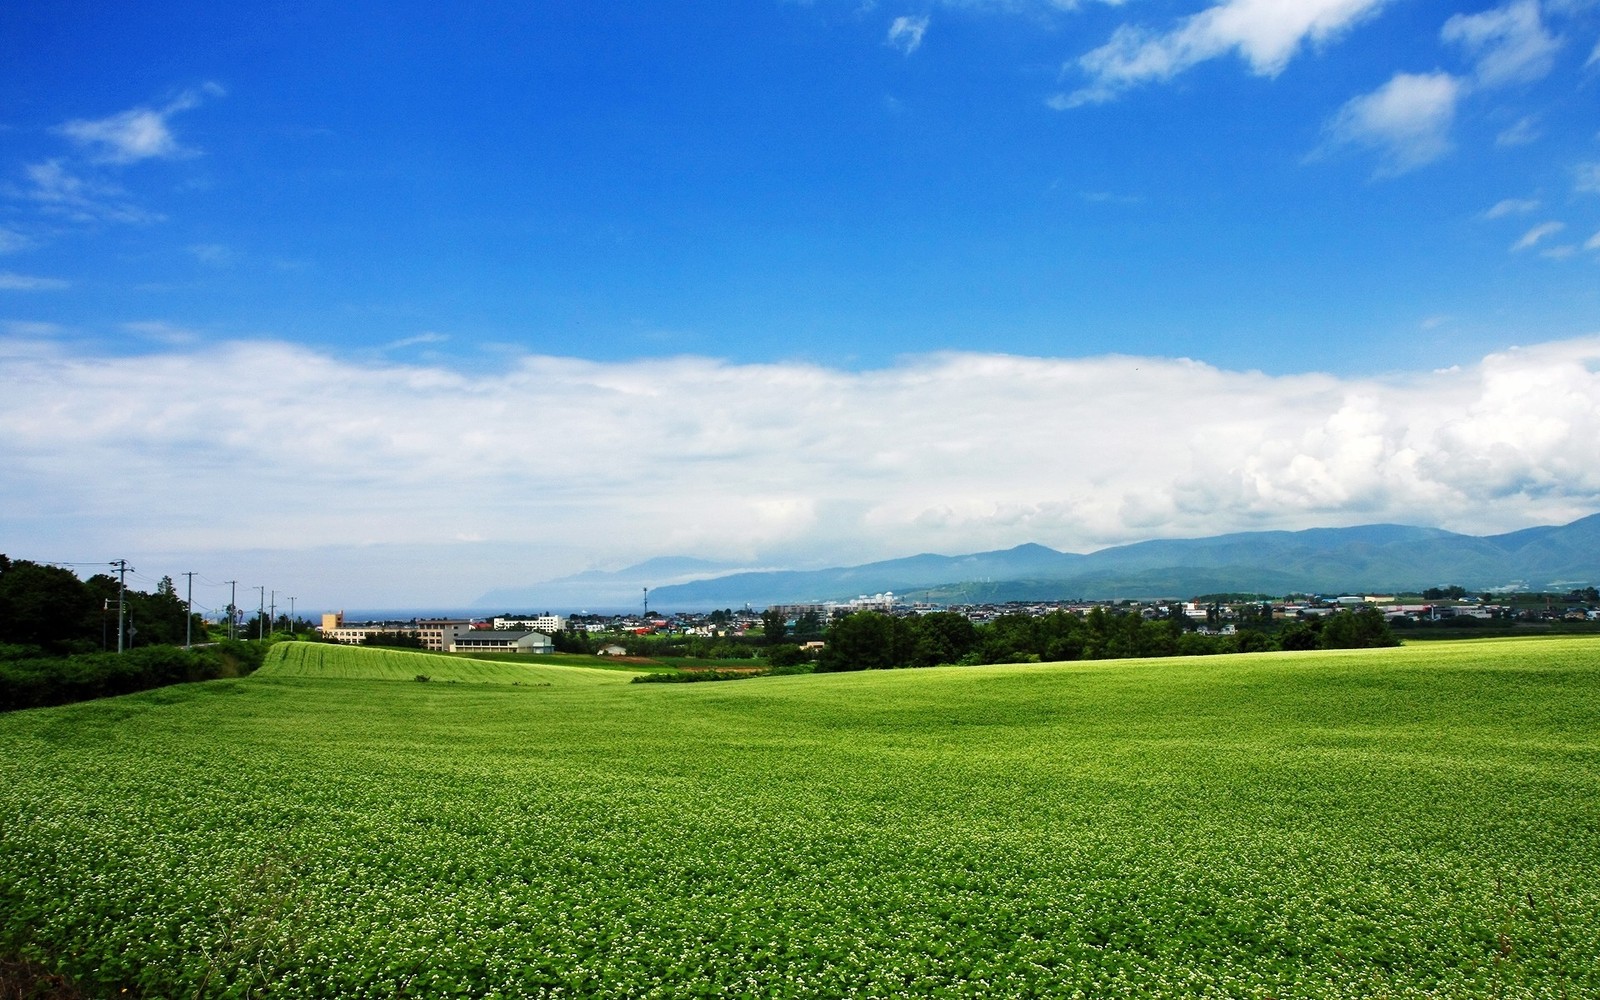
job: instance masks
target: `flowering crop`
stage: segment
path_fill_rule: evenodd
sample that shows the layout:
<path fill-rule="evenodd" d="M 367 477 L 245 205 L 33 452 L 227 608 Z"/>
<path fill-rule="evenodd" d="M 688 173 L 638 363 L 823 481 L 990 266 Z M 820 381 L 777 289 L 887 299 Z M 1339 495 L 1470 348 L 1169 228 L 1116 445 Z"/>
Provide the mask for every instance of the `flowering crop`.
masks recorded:
<path fill-rule="evenodd" d="M 285 661 L 251 676 L 0 718 L 0 948 L 71 974 L 94 990 L 162 996 L 473 997 L 1544 997 L 1600 995 L 1600 642 L 1576 639 L 1435 644 L 1400 649 L 764 678 L 730 685 L 627 685 L 625 675 L 548 666 L 552 680 L 482 675 L 460 685 L 375 683 L 349 660 L 336 677 Z M 444 672 L 370 660 L 374 676 Z M 356 658 L 416 654 L 350 649 Z"/>

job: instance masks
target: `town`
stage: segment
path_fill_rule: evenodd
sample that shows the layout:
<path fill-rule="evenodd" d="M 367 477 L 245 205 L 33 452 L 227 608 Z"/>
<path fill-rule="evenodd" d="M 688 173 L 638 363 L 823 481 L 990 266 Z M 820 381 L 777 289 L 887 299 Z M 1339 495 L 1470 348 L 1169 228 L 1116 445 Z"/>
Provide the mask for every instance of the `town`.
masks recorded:
<path fill-rule="evenodd" d="M 1269 630 L 1358 608 L 1375 608 L 1389 626 L 1400 629 L 1433 626 L 1460 629 L 1600 622 L 1600 595 L 1591 587 L 1564 594 L 1468 594 L 1460 587 L 1429 589 L 1420 594 L 1294 595 L 1278 598 L 1255 595 L 1216 595 L 1188 600 L 1072 600 L 947 606 L 903 601 L 891 592 L 860 596 L 850 601 L 775 605 L 758 611 L 749 607 L 701 612 L 649 612 L 609 614 L 502 614 L 493 616 L 349 622 L 341 612 L 323 614 L 319 635 L 325 641 L 354 645 L 402 645 L 438 652 L 547 653 L 565 651 L 612 655 L 662 655 L 662 640 L 722 641 L 720 646 L 702 647 L 700 653 L 727 657 L 751 655 L 752 643 L 769 644 L 789 639 L 809 651 L 820 649 L 828 626 L 853 613 L 868 611 L 899 618 L 951 612 L 976 625 L 988 625 L 1005 616 L 1043 617 L 1054 614 L 1136 616 L 1145 621 L 1171 621 L 1199 636 L 1233 636 L 1242 628 Z"/>

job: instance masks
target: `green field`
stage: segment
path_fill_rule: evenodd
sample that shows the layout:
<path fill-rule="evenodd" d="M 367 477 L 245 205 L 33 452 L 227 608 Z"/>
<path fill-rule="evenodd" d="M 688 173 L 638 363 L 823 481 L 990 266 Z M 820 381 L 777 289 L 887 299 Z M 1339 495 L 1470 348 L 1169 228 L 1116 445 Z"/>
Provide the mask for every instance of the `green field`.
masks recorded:
<path fill-rule="evenodd" d="M 483 659 L 380 647 L 360 647 L 298 642 L 274 645 L 256 676 L 282 678 L 389 680 L 413 681 L 420 675 L 432 681 L 501 684 L 560 684 L 564 686 L 615 683 L 629 681 L 627 675 L 612 670 L 575 668 L 571 661 L 592 661 L 592 657 L 531 656 L 526 654 L 490 654 Z"/>
<path fill-rule="evenodd" d="M 1600 639 L 1433 643 L 1399 649 L 775 677 L 720 684 L 628 685 L 627 674 L 528 664 L 541 675 L 493 673 L 425 684 L 392 651 L 362 651 L 372 668 L 318 666 L 293 651 L 254 676 L 0 717 L 0 953 L 39 959 L 106 995 L 311 997 L 1048 996 L 1085 997 L 1600 997 Z"/>

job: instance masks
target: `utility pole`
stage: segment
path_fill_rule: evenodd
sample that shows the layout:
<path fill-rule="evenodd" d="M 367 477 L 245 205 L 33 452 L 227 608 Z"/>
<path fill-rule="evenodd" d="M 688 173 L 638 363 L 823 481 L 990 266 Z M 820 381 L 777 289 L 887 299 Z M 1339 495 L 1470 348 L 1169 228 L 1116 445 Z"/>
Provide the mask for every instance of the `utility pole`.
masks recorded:
<path fill-rule="evenodd" d="M 643 609 L 644 617 L 648 618 L 648 587 L 643 587 Z"/>
<path fill-rule="evenodd" d="M 258 585 L 253 588 L 258 590 L 258 639 L 264 640 L 265 634 L 265 624 L 266 614 L 265 597 L 266 589 L 264 585 Z"/>
<path fill-rule="evenodd" d="M 180 574 L 187 576 L 186 622 L 186 648 L 192 646 L 192 585 L 195 572 L 191 571 Z"/>
<path fill-rule="evenodd" d="M 270 614 L 269 621 L 271 625 L 271 631 L 275 631 L 276 615 L 276 594 L 275 589 L 271 591 Z"/>
<path fill-rule="evenodd" d="M 108 564 L 118 568 L 119 578 L 119 602 L 118 625 L 119 633 L 117 650 L 119 654 L 124 652 L 124 622 L 125 600 L 125 577 L 128 570 L 126 559 L 120 559 Z"/>
<path fill-rule="evenodd" d="M 236 639 L 236 620 L 237 616 L 236 601 L 236 588 L 237 580 L 228 582 L 230 589 L 230 601 L 228 607 L 228 635 L 230 640 Z"/>
<path fill-rule="evenodd" d="M 289 614 L 290 630 L 291 639 L 295 638 L 295 623 L 294 606 L 296 599 L 294 596 L 290 596 L 286 599 L 289 601 L 290 610 Z"/>

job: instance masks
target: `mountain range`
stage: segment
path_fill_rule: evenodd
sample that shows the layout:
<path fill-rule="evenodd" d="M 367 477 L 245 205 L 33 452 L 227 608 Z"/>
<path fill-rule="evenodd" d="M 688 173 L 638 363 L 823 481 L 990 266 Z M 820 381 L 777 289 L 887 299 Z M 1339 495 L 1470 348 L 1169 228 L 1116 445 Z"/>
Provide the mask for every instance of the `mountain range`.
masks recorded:
<path fill-rule="evenodd" d="M 683 609 L 840 601 L 890 590 L 903 599 L 945 604 L 1065 599 L 1182 598 L 1215 593 L 1343 593 L 1407 591 L 1458 584 L 1474 592 L 1493 590 L 1566 591 L 1600 582 L 1600 513 L 1563 525 L 1530 528 L 1499 535 L 1473 536 L 1438 529 L 1385 524 L 1340 528 L 1235 533 L 1203 538 L 1147 541 L 1080 554 L 1062 552 L 1037 544 L 959 556 L 924 554 L 856 566 L 811 570 L 739 570 L 724 564 L 681 558 L 654 560 L 613 573 L 593 571 L 527 587 L 498 590 L 479 598 L 478 606 L 532 607 L 638 606 L 644 586 L 657 607 Z"/>

